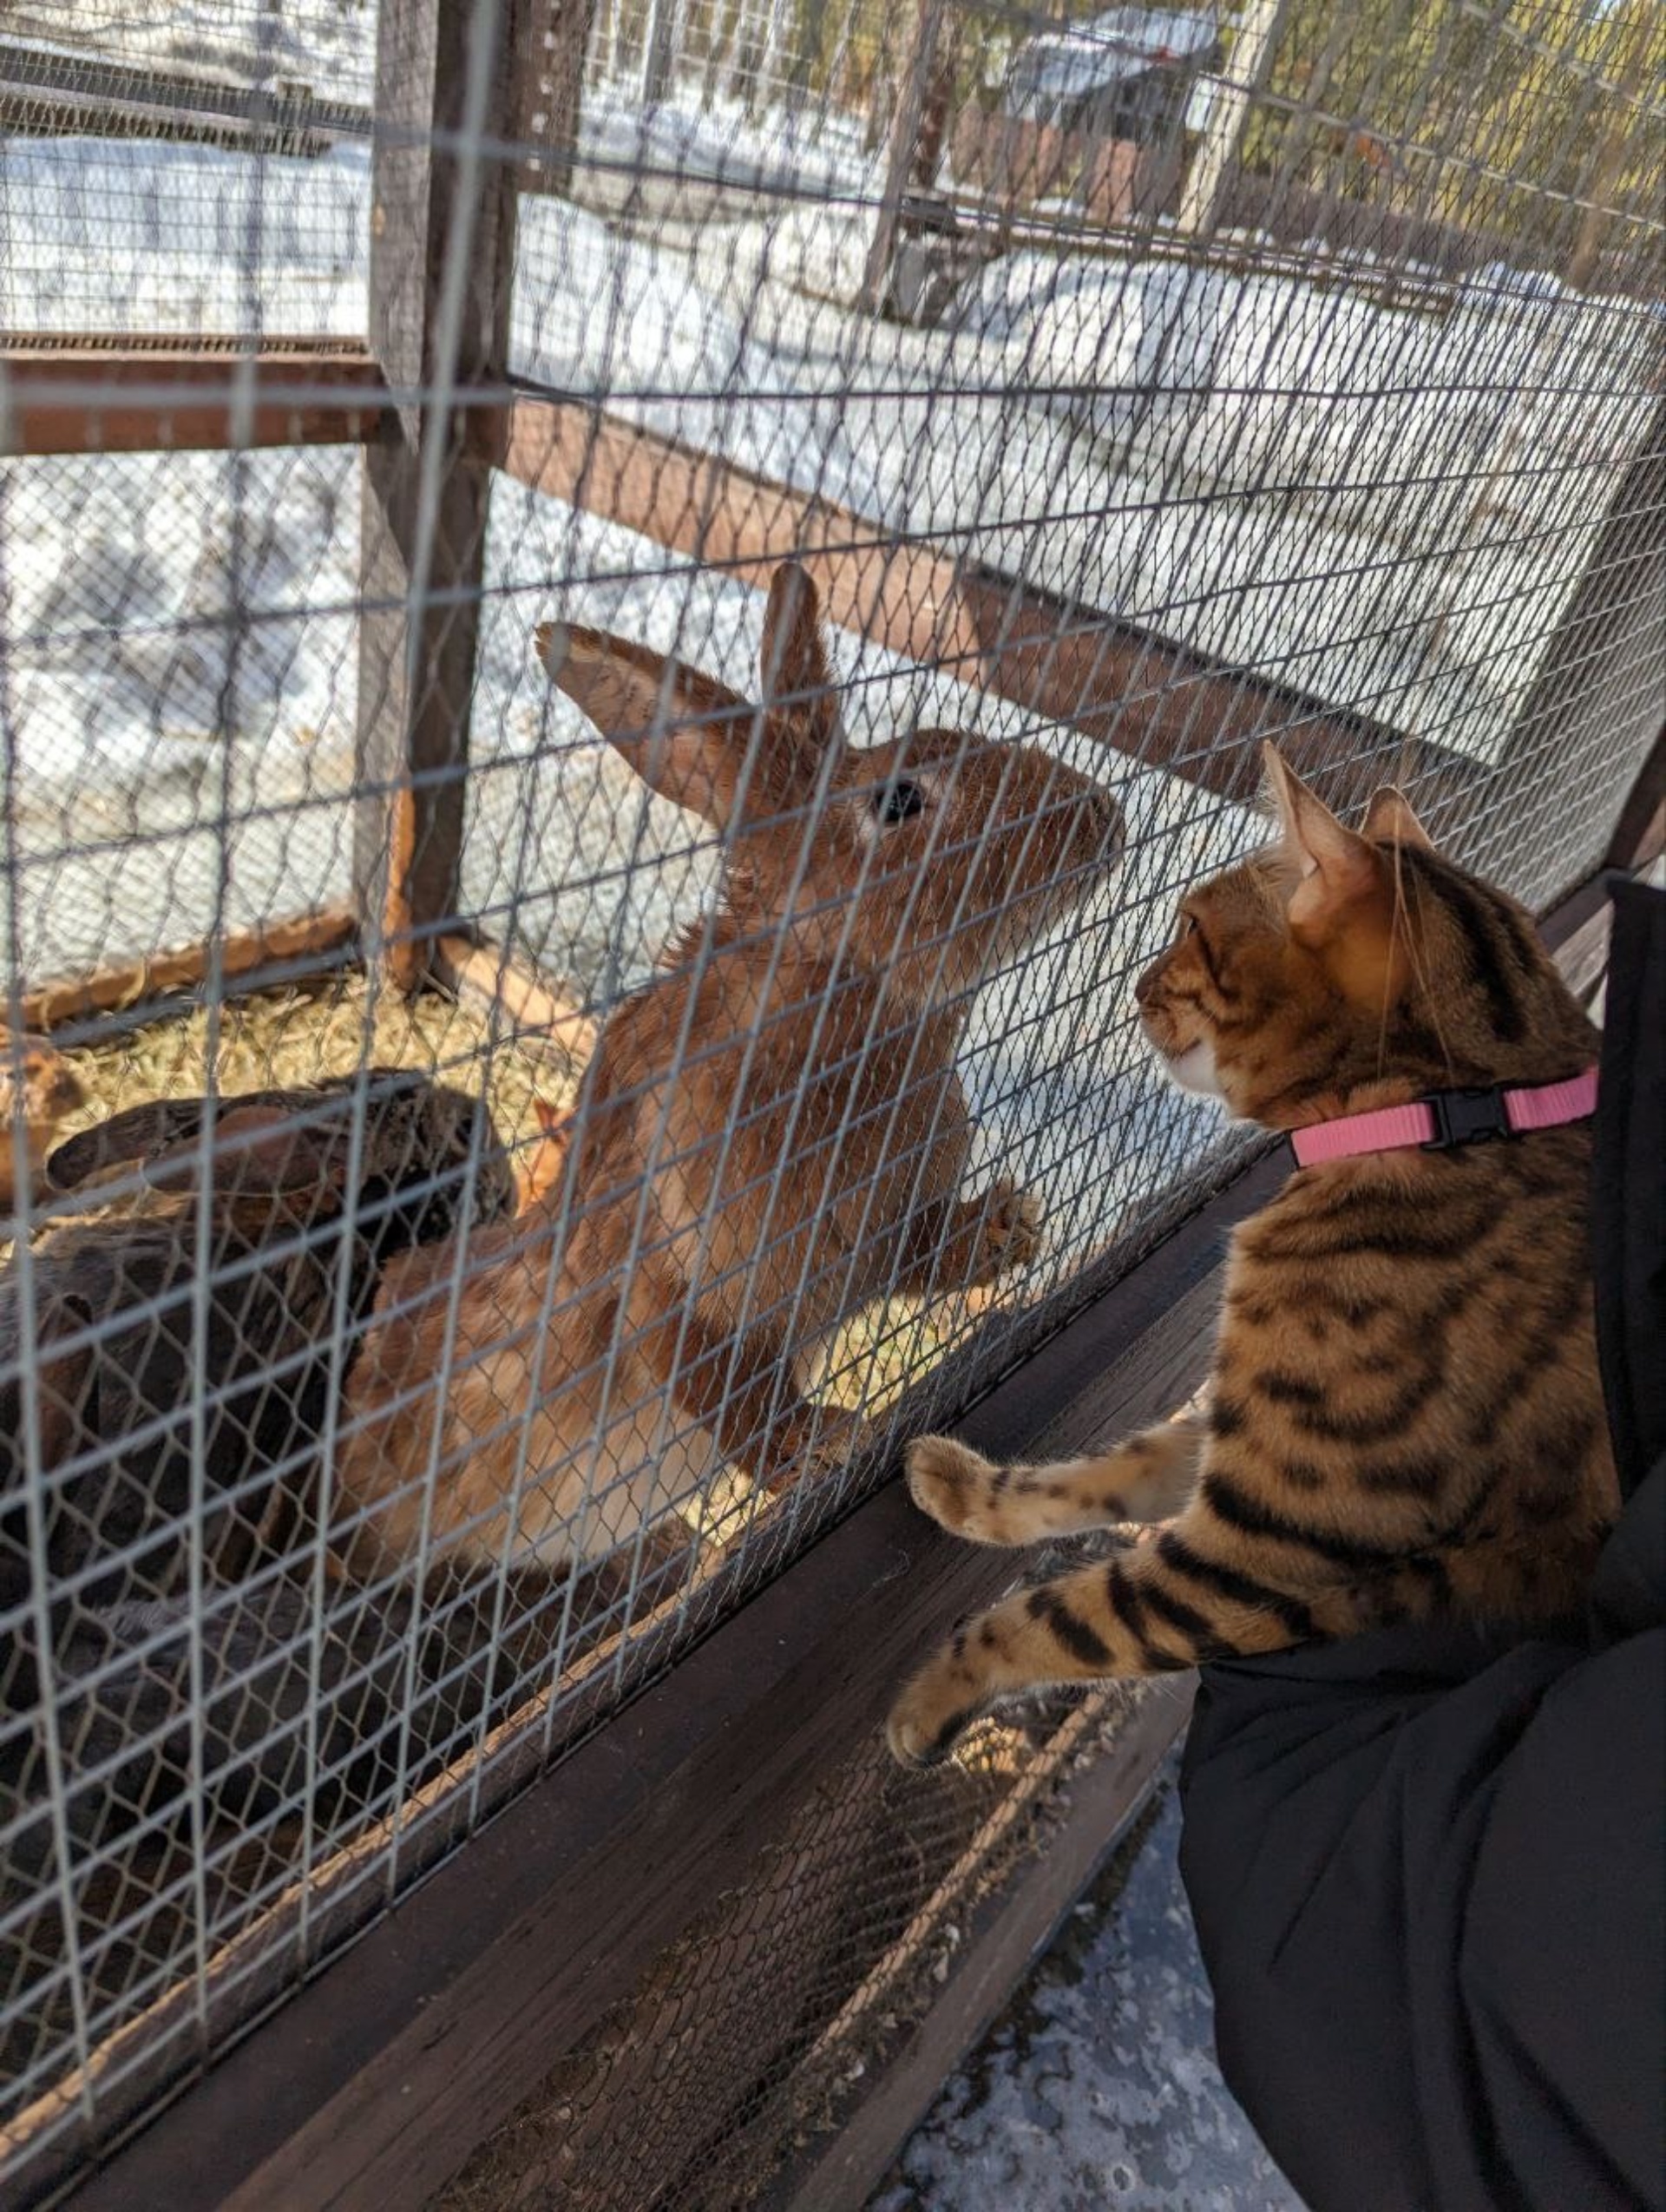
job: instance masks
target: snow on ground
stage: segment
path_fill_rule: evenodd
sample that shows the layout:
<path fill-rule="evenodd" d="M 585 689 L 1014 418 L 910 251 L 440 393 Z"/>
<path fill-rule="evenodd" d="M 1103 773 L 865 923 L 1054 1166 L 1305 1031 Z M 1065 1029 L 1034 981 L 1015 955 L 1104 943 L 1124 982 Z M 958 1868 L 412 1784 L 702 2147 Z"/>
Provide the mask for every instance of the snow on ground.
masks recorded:
<path fill-rule="evenodd" d="M 1646 419 L 1660 329 L 1643 311 L 1477 279 L 1443 309 L 1392 308 L 1340 285 L 1189 266 L 1011 254 L 968 283 L 951 328 L 922 332 L 870 324 L 844 309 L 866 249 L 866 219 L 842 206 L 641 239 L 546 201 L 532 221 L 515 366 L 654 428 L 843 505 L 889 532 L 936 538 L 988 566 L 1486 761 L 1498 758 Z"/>
<path fill-rule="evenodd" d="M 318 159 L 248 155 L 199 146 L 135 140 L 12 137 L 0 142 L 0 328 L 43 333 L 128 332 L 177 337 L 261 333 L 362 337 L 365 328 L 370 149 L 349 143 Z"/>
<path fill-rule="evenodd" d="M 848 308 L 869 237 L 860 148 L 770 136 L 741 113 L 631 112 L 615 92 L 592 100 L 590 130 L 619 163 L 653 157 L 656 234 L 622 230 L 584 209 L 541 199 L 528 203 L 513 318 L 516 371 L 849 509 L 884 532 L 932 536 L 989 566 L 1485 760 L 1497 758 L 1645 417 L 1661 325 L 1641 310 L 1477 279 L 1444 311 L 1387 307 L 1343 284 L 1164 262 L 1011 253 L 967 283 L 949 329 L 915 332 L 874 325 Z M 13 327 L 353 332 L 364 327 L 368 155 L 350 145 L 319 161 L 246 158 L 197 147 L 17 139 L 0 146 L 7 223 L 0 260 L 0 319 Z M 810 198 L 738 220 L 679 220 L 664 177 L 714 173 L 740 159 L 796 171 Z"/>
<path fill-rule="evenodd" d="M 1221 2078 L 1214 2057 L 1212 2005 L 1177 1866 L 1180 1821 L 1173 1757 L 1159 1777 L 1150 1822 L 1131 1854 L 1121 1852 L 1090 1888 L 990 2033 L 949 2079 L 869 2205 L 867 2212 L 1301 2212 L 1300 2202 L 1272 2163 Z"/>
<path fill-rule="evenodd" d="M 845 438 L 834 393 L 813 389 L 803 399 L 790 395 L 796 364 L 748 326 L 746 297 L 734 286 L 720 295 L 691 281 L 687 255 L 620 234 L 588 212 L 567 203 L 542 199 L 528 201 L 521 218 L 518 278 L 512 314 L 511 371 L 561 391 L 592 397 L 605 394 L 611 413 L 696 448 L 718 453 L 758 474 L 848 504 L 873 505 L 876 496 Z"/>
<path fill-rule="evenodd" d="M 650 109 L 644 108 L 635 88 L 627 82 L 592 82 L 586 87 L 579 141 L 580 158 L 618 180 L 612 190 L 625 205 L 633 193 L 641 197 L 643 175 L 685 183 L 720 182 L 734 190 L 795 195 L 819 204 L 874 199 L 882 182 L 882 160 L 864 149 L 856 121 L 808 102 L 801 108 L 772 102 L 749 110 L 744 102 L 715 90 L 706 98 L 685 87 Z"/>
<path fill-rule="evenodd" d="M 350 452 L 311 450 L 244 455 L 140 455 L 0 463 L 0 580 L 5 649 L 0 660 L 0 733 L 5 738 L 12 850 L 17 857 L 16 945 L 0 918 L 0 945 L 30 977 L 71 972 L 204 935 L 219 913 L 231 928 L 300 912 L 346 889 L 355 692 L 358 456 Z M 212 824 L 229 823 L 226 852 Z"/>

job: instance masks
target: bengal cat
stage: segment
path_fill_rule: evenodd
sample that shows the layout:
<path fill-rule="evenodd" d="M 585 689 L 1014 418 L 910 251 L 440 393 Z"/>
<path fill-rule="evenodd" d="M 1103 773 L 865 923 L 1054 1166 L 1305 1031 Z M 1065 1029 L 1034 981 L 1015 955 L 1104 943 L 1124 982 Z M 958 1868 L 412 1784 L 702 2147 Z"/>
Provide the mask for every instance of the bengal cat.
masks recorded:
<path fill-rule="evenodd" d="M 1047 1682 L 1149 1674 L 1440 1615 L 1545 1620 L 1577 1606 L 1618 1498 L 1598 1382 L 1586 1236 L 1591 1124 L 1584 1118 L 1492 1143 L 1377 1150 L 1295 1170 L 1274 1201 L 1234 1235 L 1206 1412 L 1151 1430 L 1103 1454 L 1044 1467 L 998 1467 L 950 1439 L 920 1438 L 908 1454 L 915 1502 L 948 1530 L 1001 1546 L 1129 1522 L 1153 1523 L 1122 1556 L 1023 1592 L 962 1625 L 899 1698 L 889 1723 L 891 1749 L 904 1763 L 935 1763 L 968 1723 L 1002 1697 Z M 1518 904 L 1437 853 L 1401 794 L 1380 791 L 1358 832 L 1347 830 L 1268 746 L 1280 841 L 1183 897 L 1175 940 L 1135 986 L 1144 1030 L 1174 1079 L 1273 1130 L 1293 1131 L 1458 1088 L 1558 1083 L 1593 1067 L 1598 1041 Z M 1337 1143 L 1334 1128 L 1302 1148 Z"/>

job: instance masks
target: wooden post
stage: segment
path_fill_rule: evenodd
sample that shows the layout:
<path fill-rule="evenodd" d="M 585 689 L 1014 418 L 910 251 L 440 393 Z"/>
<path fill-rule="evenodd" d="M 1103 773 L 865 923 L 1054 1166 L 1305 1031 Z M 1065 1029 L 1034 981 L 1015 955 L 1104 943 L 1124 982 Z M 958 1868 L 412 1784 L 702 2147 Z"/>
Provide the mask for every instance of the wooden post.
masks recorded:
<path fill-rule="evenodd" d="M 641 100 L 645 109 L 662 105 L 670 90 L 677 43 L 676 0 L 649 0 L 646 29 L 641 82 Z"/>
<path fill-rule="evenodd" d="M 1640 99 L 1649 81 L 1651 43 L 1657 33 L 1651 12 L 1638 16 L 1623 62 L 1607 126 L 1600 139 L 1583 188 L 1585 205 L 1566 271 L 1567 283 L 1577 291 L 1588 289 L 1597 272 L 1603 248 L 1616 212 L 1610 203 L 1623 175 Z"/>
<path fill-rule="evenodd" d="M 407 991 L 421 982 L 440 931 L 455 926 L 462 834 L 468 727 L 476 669 L 490 469 L 467 442 L 458 397 L 472 384 L 502 380 L 512 255 L 511 180 L 465 143 L 471 116 L 501 128 L 503 36 L 509 0 L 382 0 L 379 16 L 369 296 L 370 345 L 400 404 L 366 453 L 363 487 L 357 725 L 360 799 L 355 829 L 354 889 L 371 943 L 381 930 L 389 979 Z M 479 82 L 489 70 L 491 91 L 482 118 Z"/>
<path fill-rule="evenodd" d="M 600 0 L 510 0 L 508 128 L 521 157 L 516 181 L 521 191 L 564 197 L 569 191 L 579 128 L 585 62 Z M 621 0 L 615 0 L 609 15 L 609 42 L 617 46 Z M 505 246 L 500 244 L 500 258 L 509 266 Z"/>
<path fill-rule="evenodd" d="M 882 312 L 889 292 L 903 201 L 913 182 L 931 180 L 920 178 L 926 141 L 922 129 L 945 13 L 945 0 L 922 0 L 899 74 L 897 98 L 889 141 L 884 182 L 876 232 L 866 264 L 861 305 L 871 314 Z M 932 173 L 941 139 L 941 121 L 932 151 Z"/>
<path fill-rule="evenodd" d="M 1268 82 L 1291 0 L 1248 0 L 1237 21 L 1230 56 L 1229 76 L 1217 91 L 1207 126 L 1187 176 L 1176 222 L 1182 232 L 1209 236 L 1218 227 L 1226 193 L 1233 179 L 1251 104 Z"/>

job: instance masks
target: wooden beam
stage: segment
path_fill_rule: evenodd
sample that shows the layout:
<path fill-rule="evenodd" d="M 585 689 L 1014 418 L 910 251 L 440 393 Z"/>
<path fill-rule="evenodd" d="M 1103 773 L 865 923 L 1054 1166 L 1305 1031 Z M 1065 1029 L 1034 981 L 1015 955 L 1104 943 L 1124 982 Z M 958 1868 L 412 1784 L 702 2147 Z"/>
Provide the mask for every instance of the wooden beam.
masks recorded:
<path fill-rule="evenodd" d="M 377 434 L 387 401 L 380 365 L 364 348 L 330 349 L 281 341 L 248 349 L 142 346 L 122 338 L 108 345 L 71 341 L 59 347 L 0 340 L 0 452 L 30 456 L 161 450 L 188 450 L 325 443 L 362 443 Z"/>
<path fill-rule="evenodd" d="M 67 53 L 0 39 L 0 129 L 8 134 L 57 136 L 82 133 L 102 138 L 133 136 L 203 141 L 242 150 L 309 156 L 322 153 L 338 140 L 369 137 L 371 119 L 365 109 L 318 97 L 305 85 L 241 84 L 192 74 L 169 64 L 106 57 L 86 49 Z"/>
<path fill-rule="evenodd" d="M 1440 794 L 1449 804 L 1477 778 L 1470 765 L 1435 747 L 1320 704 L 1100 614 L 953 557 L 938 541 L 902 541 L 858 515 L 581 405 L 522 393 L 508 411 L 482 410 L 476 440 L 521 483 L 621 523 L 657 543 L 763 585 L 779 560 L 795 556 L 815 575 L 831 620 L 911 659 L 935 665 L 1046 719 L 1068 723 L 1145 764 L 1168 769 L 1225 797 L 1249 798 L 1260 788 L 1259 739 L 1275 735 L 1289 759 L 1339 805 L 1361 799 L 1381 781 L 1396 778 L 1417 785 L 1423 805 Z"/>
<path fill-rule="evenodd" d="M 508 1024 L 518 1040 L 547 1037 L 561 1052 L 582 1065 L 592 1056 L 599 1033 L 600 1023 L 555 988 L 526 960 L 492 943 L 480 943 L 458 935 L 441 937 L 434 961 L 436 980 L 462 1001 L 497 1012 Z"/>
<path fill-rule="evenodd" d="M 127 1009 L 198 988 L 207 977 L 214 948 L 208 940 L 107 966 L 82 976 L 53 980 L 25 988 L 21 999 L 23 1025 L 31 1031 L 49 1031 L 108 1012 Z M 259 990 L 280 981 L 292 981 L 312 968 L 331 964 L 331 957 L 351 944 L 358 929 L 356 910 L 344 905 L 325 907 L 310 915 L 229 933 L 219 942 L 219 973 L 228 985 L 235 980 L 245 991 Z"/>
<path fill-rule="evenodd" d="M 389 981 L 413 991 L 427 974 L 436 935 L 457 916 L 470 713 L 482 601 L 490 466 L 465 443 L 462 393 L 501 372 L 506 348 L 512 261 L 513 190 L 495 154 L 469 160 L 470 89 L 489 72 L 489 122 L 503 115 L 504 6 L 482 16 L 465 0 L 384 0 L 377 12 L 377 115 L 379 127 L 371 165 L 370 345 L 392 385 L 419 402 L 400 404 L 366 454 L 362 502 L 355 887 L 370 943 L 378 932 Z M 489 55 L 477 43 L 478 24 L 496 41 Z"/>
<path fill-rule="evenodd" d="M 885 174 L 875 229 L 865 266 L 859 304 L 871 315 L 883 312 L 890 300 L 894 264 L 902 227 L 904 204 L 911 190 L 928 190 L 935 181 L 952 91 L 953 54 L 958 37 L 958 23 L 946 16 L 946 0 L 917 0 L 917 15 L 899 69 L 896 102 L 888 138 Z M 947 43 L 948 50 L 940 62 L 940 49 Z"/>
<path fill-rule="evenodd" d="M 1228 26 L 1231 43 L 1230 59 L 1216 80 L 1208 120 L 1187 173 L 1175 226 L 1183 233 L 1210 239 L 1220 226 L 1223 202 L 1237 168 L 1241 145 L 1254 102 L 1267 88 L 1291 0 L 1249 0 Z"/>
<path fill-rule="evenodd" d="M 520 156 L 515 179 L 521 190 L 563 197 L 569 194 L 578 136 L 583 76 L 597 0 L 511 0 L 508 136 Z"/>

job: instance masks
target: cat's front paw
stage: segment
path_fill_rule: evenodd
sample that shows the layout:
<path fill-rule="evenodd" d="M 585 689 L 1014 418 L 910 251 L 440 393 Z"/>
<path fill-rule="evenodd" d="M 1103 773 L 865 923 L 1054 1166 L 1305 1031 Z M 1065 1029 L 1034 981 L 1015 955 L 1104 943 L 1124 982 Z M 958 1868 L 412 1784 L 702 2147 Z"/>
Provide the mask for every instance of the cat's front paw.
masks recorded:
<path fill-rule="evenodd" d="M 908 1448 L 905 1462 L 907 1486 L 915 1505 L 947 1530 L 969 1541 L 1004 1546 L 1024 1539 L 1009 1526 L 1003 1500 L 1011 1475 L 971 1448 L 950 1438 L 931 1435 L 916 1439 Z"/>
<path fill-rule="evenodd" d="M 978 1683 L 952 1645 L 939 1653 L 907 1687 L 893 1706 L 887 1725 L 888 1745 L 894 1758 L 902 1766 L 921 1769 L 938 1765 L 949 1756 L 959 1736 L 978 1717 L 986 1700 Z"/>

